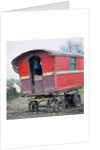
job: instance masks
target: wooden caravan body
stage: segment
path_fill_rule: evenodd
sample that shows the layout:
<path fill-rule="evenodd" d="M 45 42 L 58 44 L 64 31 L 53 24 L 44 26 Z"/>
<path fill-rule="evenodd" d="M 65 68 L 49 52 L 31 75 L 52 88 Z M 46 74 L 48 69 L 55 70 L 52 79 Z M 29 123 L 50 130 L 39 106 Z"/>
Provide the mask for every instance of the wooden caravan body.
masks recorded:
<path fill-rule="evenodd" d="M 60 52 L 61 51 L 44 50 L 40 49 L 38 50 L 33 50 L 23 53 L 12 60 L 13 69 L 19 74 L 21 84 L 23 93 L 23 95 L 31 94 L 36 95 L 46 93 L 50 93 L 73 89 L 83 87 L 84 85 L 84 59 L 83 55 L 79 54 L 75 54 Z"/>

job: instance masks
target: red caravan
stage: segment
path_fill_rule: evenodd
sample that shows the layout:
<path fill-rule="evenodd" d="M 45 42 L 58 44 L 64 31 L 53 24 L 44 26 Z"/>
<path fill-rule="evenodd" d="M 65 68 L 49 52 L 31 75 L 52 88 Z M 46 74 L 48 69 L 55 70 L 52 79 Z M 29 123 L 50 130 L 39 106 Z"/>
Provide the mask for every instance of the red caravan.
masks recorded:
<path fill-rule="evenodd" d="M 12 60 L 13 69 L 19 74 L 21 84 L 23 93 L 23 95 L 28 95 L 32 94 L 34 95 L 50 93 L 62 91 L 68 91 L 80 88 L 81 87 L 83 87 L 84 83 L 84 59 L 83 55 L 79 54 L 64 53 L 64 52 L 49 50 L 37 49 L 39 50 L 33 50 L 23 53 Z"/>

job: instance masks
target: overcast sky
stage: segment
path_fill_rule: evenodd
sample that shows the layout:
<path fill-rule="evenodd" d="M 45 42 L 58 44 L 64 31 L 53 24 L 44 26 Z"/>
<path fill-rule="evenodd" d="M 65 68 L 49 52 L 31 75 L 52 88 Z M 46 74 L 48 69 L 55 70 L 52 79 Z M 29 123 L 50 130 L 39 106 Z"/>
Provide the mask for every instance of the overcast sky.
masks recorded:
<path fill-rule="evenodd" d="M 68 42 L 69 40 L 81 42 L 83 43 L 83 38 L 69 38 L 71 39 L 65 38 L 61 38 L 63 39 L 53 39 L 37 40 L 17 41 L 8 41 L 7 44 L 7 79 L 11 78 L 18 79 L 19 79 L 19 75 L 13 71 L 11 63 L 12 59 L 13 59 L 17 56 L 24 52 L 35 49 L 43 49 L 58 50 L 56 51 L 60 50 L 60 46 L 65 45 L 67 39 Z"/>

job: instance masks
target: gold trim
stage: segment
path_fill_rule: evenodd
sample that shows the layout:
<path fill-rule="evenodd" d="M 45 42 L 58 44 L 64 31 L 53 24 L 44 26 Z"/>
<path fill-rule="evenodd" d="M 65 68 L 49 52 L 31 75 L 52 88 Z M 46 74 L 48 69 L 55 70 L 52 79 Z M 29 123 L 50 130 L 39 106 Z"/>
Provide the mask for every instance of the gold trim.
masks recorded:
<path fill-rule="evenodd" d="M 43 73 L 43 77 L 44 76 L 54 75 L 54 72 L 46 72 L 48 73 Z"/>
<path fill-rule="evenodd" d="M 83 70 L 66 70 L 62 71 L 56 71 L 57 76 L 58 75 L 60 74 L 64 74 L 77 73 L 83 73 L 85 71 Z"/>
<path fill-rule="evenodd" d="M 29 76 L 21 76 L 20 80 L 21 78 L 21 80 L 28 79 L 29 79 Z"/>

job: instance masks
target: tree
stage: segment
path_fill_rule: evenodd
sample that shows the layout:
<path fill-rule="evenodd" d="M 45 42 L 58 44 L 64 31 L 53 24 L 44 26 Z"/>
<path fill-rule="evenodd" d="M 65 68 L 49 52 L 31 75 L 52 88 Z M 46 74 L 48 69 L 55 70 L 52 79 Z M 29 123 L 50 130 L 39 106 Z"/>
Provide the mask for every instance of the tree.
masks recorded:
<path fill-rule="evenodd" d="M 73 53 L 77 53 L 84 54 L 84 48 L 82 42 L 71 41 L 70 39 L 70 41 L 66 41 L 66 44 L 61 46 L 60 47 L 61 50 L 65 52 Z"/>

